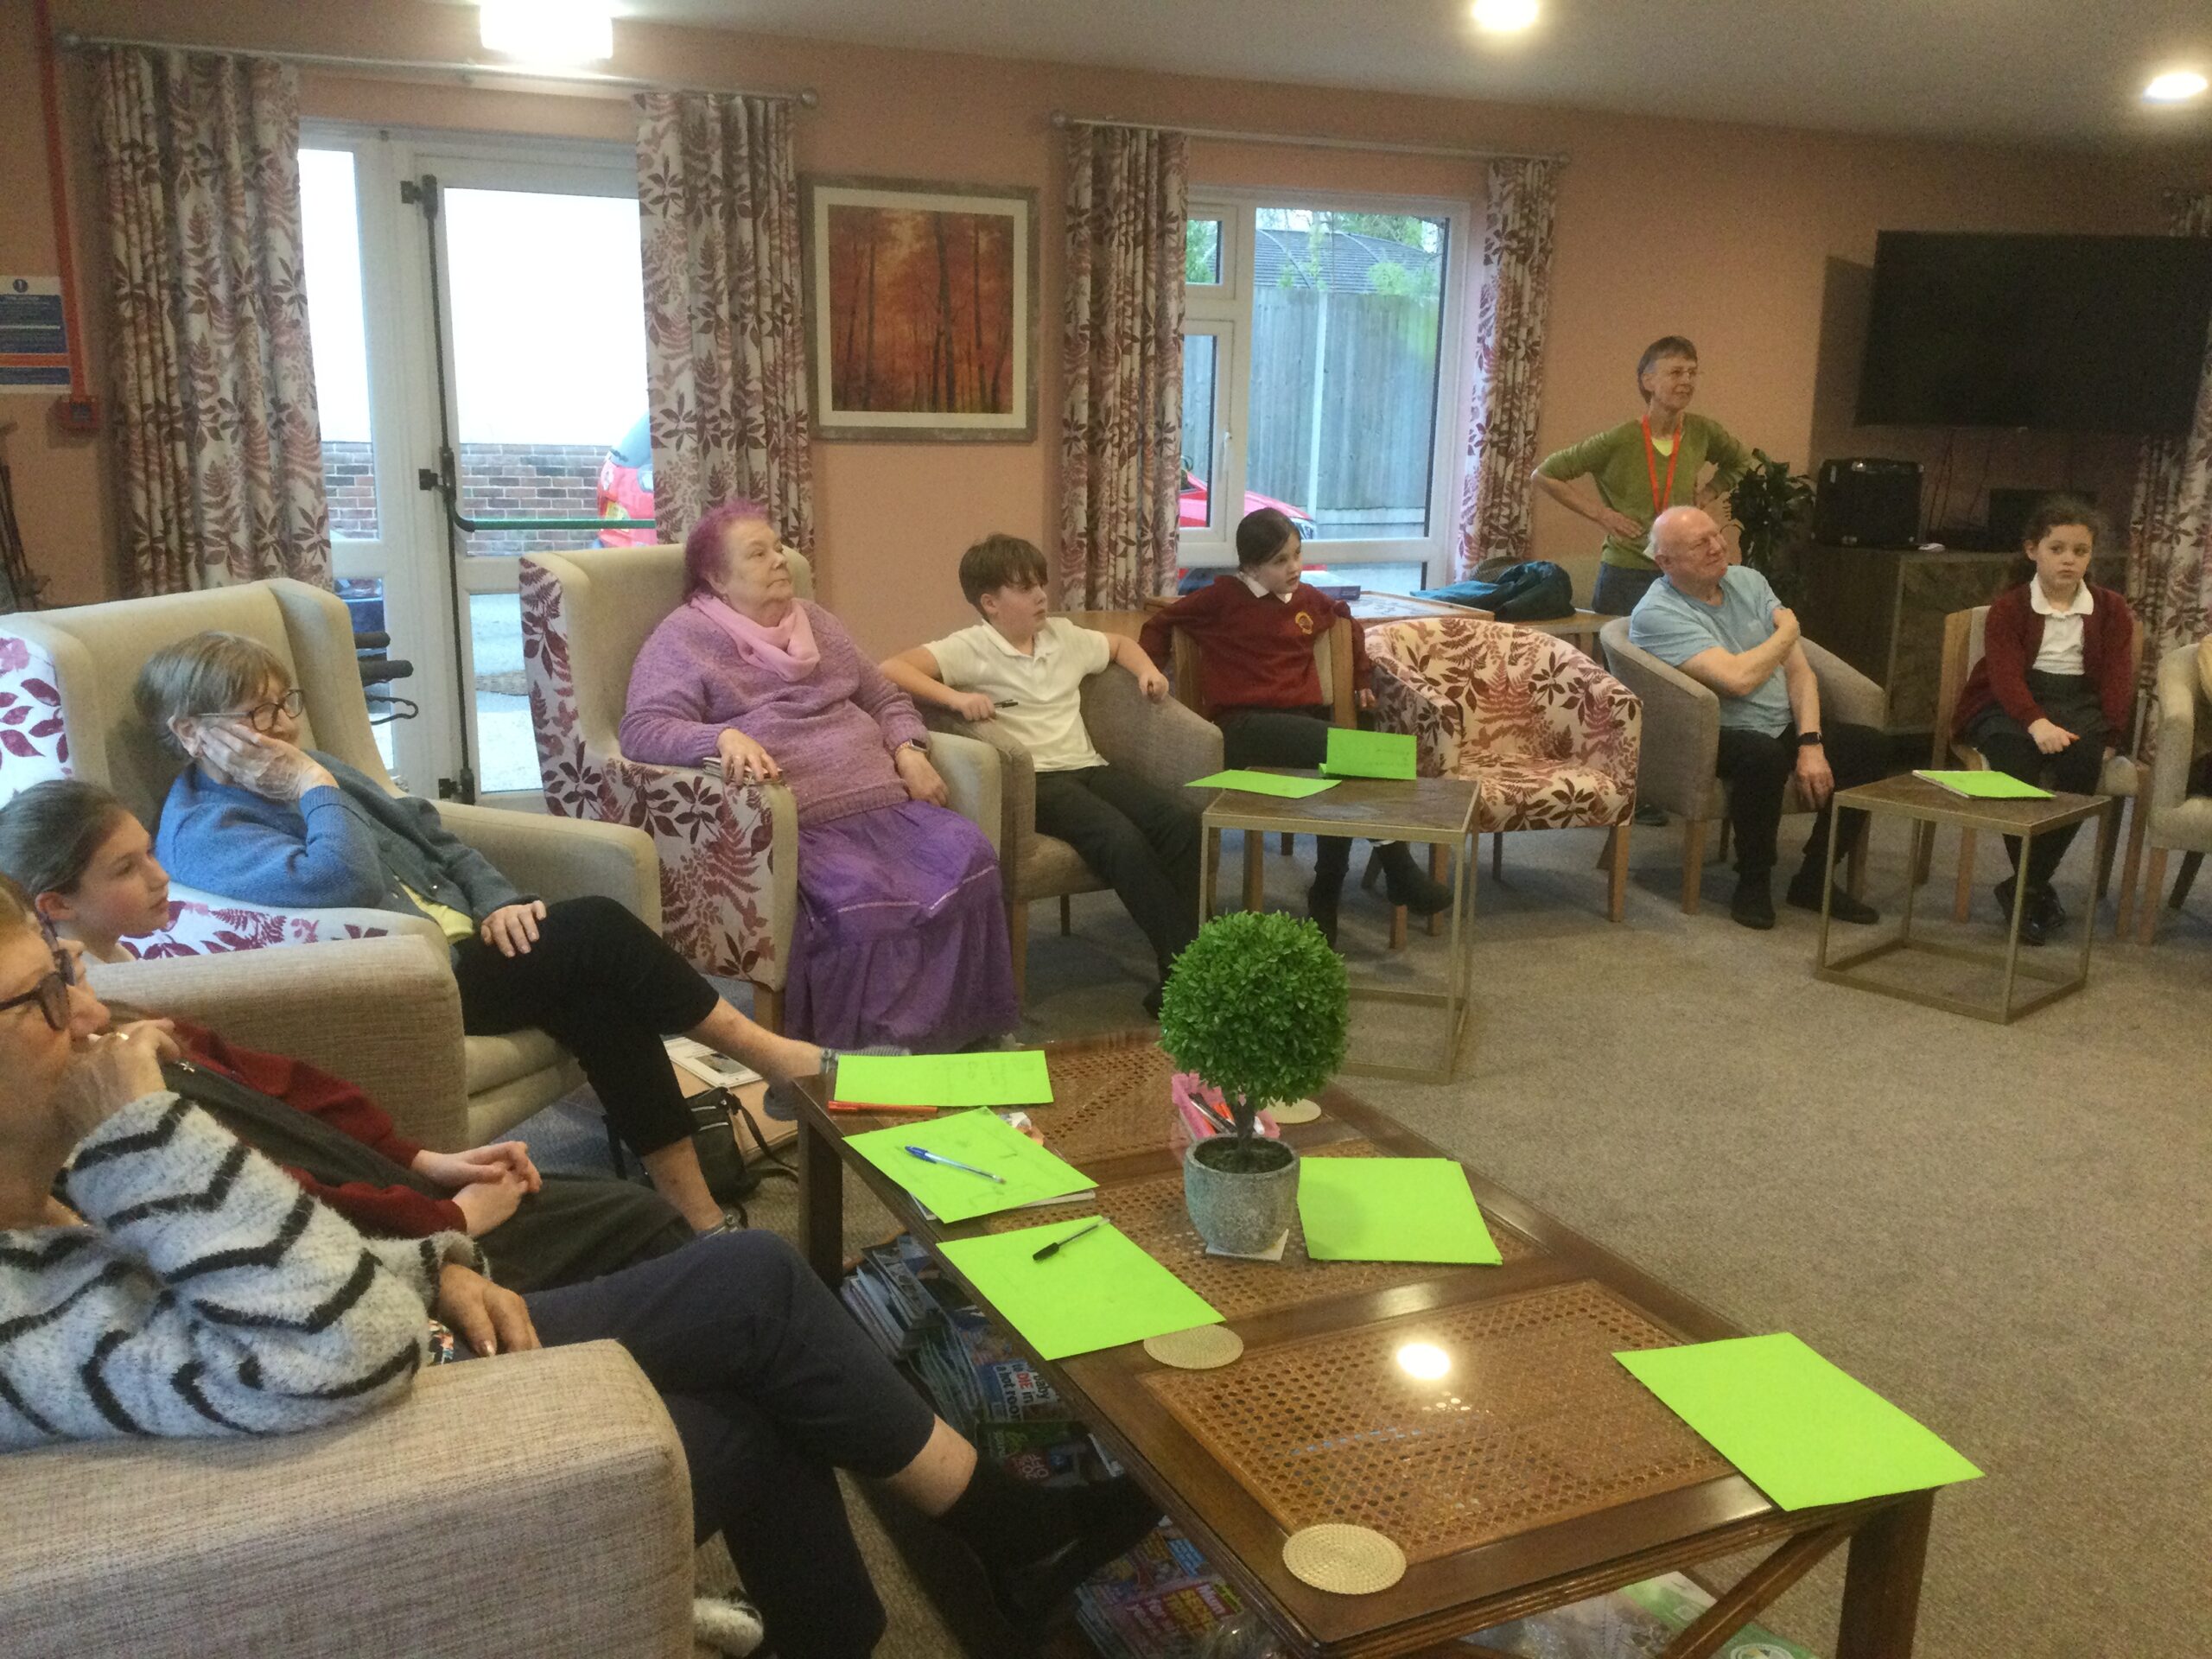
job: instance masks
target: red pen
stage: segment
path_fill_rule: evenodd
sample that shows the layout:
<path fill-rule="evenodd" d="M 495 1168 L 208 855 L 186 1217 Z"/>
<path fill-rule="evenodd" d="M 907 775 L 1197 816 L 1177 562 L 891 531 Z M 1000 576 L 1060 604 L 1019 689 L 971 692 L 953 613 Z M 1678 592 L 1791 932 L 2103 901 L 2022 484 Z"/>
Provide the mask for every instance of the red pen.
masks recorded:
<path fill-rule="evenodd" d="M 893 1105 L 834 1101 L 827 1103 L 827 1110 L 836 1112 L 873 1113 L 919 1115 L 932 1115 L 939 1109 L 936 1106 L 919 1104 Z"/>

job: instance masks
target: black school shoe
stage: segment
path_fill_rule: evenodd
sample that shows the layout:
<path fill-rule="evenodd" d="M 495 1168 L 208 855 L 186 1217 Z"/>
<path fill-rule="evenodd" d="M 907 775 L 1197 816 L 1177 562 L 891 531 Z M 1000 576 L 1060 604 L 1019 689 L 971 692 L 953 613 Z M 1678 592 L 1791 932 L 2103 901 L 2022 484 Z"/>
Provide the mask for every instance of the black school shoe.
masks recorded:
<path fill-rule="evenodd" d="M 1845 887 L 1836 887 L 1830 895 L 1829 913 L 1833 920 L 1856 925 L 1872 925 L 1879 920 L 1879 912 L 1873 907 L 1853 896 Z M 1821 880 L 1818 872 L 1809 879 L 1802 872 L 1790 884 L 1785 896 L 1790 906 L 1818 913 L 1821 908 Z"/>
<path fill-rule="evenodd" d="M 2043 899 L 2050 889 L 2045 888 L 2028 893 L 2019 930 L 2020 944 L 2033 947 L 2043 947 L 2059 922 L 2052 918 Z M 2009 925 L 2015 897 L 2017 877 L 2009 877 L 1995 885 L 1993 891 L 1999 908 L 2001 924 Z M 2056 894 L 2050 894 L 2050 904 L 2056 906 Z M 2059 919 L 2063 920 L 2063 909 L 2059 910 Z"/>
<path fill-rule="evenodd" d="M 1072 1592 L 1103 1567 L 1141 1543 L 1162 1518 L 1160 1510 L 1135 1483 L 1124 1476 L 1087 1490 L 1079 1500 L 1085 1513 L 1082 1528 L 1073 1538 L 1036 1560 L 1014 1566 L 985 1567 L 990 1591 L 999 1611 L 1018 1631 L 1038 1632 L 1066 1613 Z"/>
<path fill-rule="evenodd" d="M 1765 872 L 1754 875 L 1741 875 L 1731 902 L 1731 917 L 1740 925 L 1760 931 L 1771 930 L 1776 925 L 1776 916 L 1770 887 L 1770 878 Z"/>

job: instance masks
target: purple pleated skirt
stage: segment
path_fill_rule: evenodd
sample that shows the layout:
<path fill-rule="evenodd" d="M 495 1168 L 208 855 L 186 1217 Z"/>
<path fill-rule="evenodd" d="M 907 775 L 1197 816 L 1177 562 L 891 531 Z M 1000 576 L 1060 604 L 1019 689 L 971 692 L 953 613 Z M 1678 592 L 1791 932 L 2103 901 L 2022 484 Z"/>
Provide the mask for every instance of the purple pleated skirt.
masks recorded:
<path fill-rule="evenodd" d="M 981 830 L 948 809 L 909 802 L 799 829 L 798 912 L 787 982 L 786 1028 L 794 1036 L 837 1047 L 893 1045 L 925 1052 L 942 1052 L 1011 1030 L 1019 1020 L 998 860 Z"/>

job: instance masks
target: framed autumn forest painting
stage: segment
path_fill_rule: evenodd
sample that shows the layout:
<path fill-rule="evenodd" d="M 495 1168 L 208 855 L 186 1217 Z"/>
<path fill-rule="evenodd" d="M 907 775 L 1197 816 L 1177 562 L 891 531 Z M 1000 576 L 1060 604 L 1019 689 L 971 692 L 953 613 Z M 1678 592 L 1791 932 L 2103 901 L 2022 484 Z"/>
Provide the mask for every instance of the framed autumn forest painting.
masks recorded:
<path fill-rule="evenodd" d="M 1030 442 L 1036 438 L 1037 193 L 1034 189 L 931 184 L 878 179 L 804 180 L 805 268 L 815 434 L 821 438 L 910 442 L 929 440 Z"/>

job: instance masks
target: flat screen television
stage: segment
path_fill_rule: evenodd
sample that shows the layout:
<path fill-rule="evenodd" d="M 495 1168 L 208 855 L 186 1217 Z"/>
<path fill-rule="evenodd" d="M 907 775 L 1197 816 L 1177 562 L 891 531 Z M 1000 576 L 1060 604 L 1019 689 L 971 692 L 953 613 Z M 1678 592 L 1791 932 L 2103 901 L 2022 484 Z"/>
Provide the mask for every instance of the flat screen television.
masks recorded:
<path fill-rule="evenodd" d="M 2152 435 L 2184 433 L 2190 427 L 2212 318 L 2212 238 L 2156 236 L 2058 236 L 1880 232 L 1856 416 L 1859 425 L 1979 427 Z"/>

